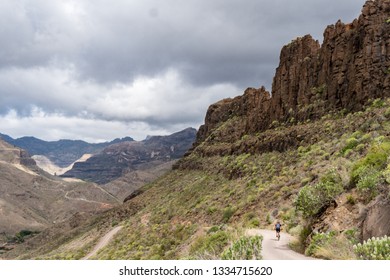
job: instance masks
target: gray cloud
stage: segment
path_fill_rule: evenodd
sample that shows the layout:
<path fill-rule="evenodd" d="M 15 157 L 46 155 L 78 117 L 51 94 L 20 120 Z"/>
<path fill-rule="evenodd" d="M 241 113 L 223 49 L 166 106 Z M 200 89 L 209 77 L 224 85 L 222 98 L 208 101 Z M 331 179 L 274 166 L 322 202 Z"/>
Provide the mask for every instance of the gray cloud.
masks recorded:
<path fill-rule="evenodd" d="M 266 85 L 269 90 L 281 47 L 296 37 L 310 33 L 320 41 L 326 25 L 336 22 L 340 18 L 347 23 L 357 16 L 365 0 L 320 0 L 316 1 L 302 0 L 291 1 L 283 0 L 266 1 L 252 0 L 241 1 L 225 0 L 190 0 L 186 1 L 172 0 L 161 1 L 153 0 L 138 1 L 118 0 L 114 2 L 105 0 L 89 1 L 84 0 L 54 1 L 2 0 L 0 4 L 0 33 L 2 44 L 0 51 L 0 115 L 8 120 L 12 116 L 15 120 L 15 128 L 0 125 L 0 132 L 23 135 L 23 125 L 36 123 L 37 111 L 42 112 L 47 120 L 61 119 L 57 129 L 56 137 L 68 137 L 66 133 L 61 136 L 60 130 L 70 131 L 72 121 L 87 119 L 90 126 L 88 134 L 82 130 L 73 129 L 76 138 L 109 139 L 110 135 L 102 136 L 98 124 L 122 123 L 120 131 L 133 137 L 131 129 L 147 134 L 151 131 L 170 131 L 190 125 L 197 126 L 202 122 L 208 105 L 222 98 L 241 94 L 246 87 Z M 41 126 L 36 136 L 54 138 L 51 132 L 52 126 L 48 125 L 45 133 Z"/>

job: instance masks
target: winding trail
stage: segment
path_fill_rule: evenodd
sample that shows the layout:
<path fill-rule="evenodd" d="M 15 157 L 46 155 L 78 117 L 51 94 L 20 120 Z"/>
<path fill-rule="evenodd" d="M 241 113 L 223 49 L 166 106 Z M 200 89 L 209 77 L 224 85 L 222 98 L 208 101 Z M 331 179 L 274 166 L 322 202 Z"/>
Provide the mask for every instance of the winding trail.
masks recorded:
<path fill-rule="evenodd" d="M 95 246 L 91 252 L 81 259 L 83 260 L 87 260 L 89 259 L 97 253 L 97 252 L 108 244 L 114 236 L 116 234 L 124 227 L 122 226 L 117 226 L 110 231 L 104 236 L 100 239 L 100 240 Z"/>
<path fill-rule="evenodd" d="M 293 237 L 287 233 L 283 232 L 281 233 L 281 237 L 279 241 L 277 239 L 275 235 L 275 231 L 271 230 L 255 229 L 247 229 L 246 234 L 250 236 L 261 235 L 263 236 L 262 249 L 262 255 L 264 260 L 317 260 L 314 258 L 308 257 L 298 253 L 289 248 L 289 244 L 291 240 L 292 242 Z"/>

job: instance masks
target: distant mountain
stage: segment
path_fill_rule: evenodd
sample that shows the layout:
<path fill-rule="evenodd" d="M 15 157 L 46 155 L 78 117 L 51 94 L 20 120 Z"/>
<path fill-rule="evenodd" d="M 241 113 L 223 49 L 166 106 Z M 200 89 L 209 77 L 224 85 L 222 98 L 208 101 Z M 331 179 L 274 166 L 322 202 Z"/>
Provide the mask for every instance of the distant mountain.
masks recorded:
<path fill-rule="evenodd" d="M 118 138 L 110 142 L 100 143 L 89 143 L 79 140 L 70 140 L 48 141 L 41 140 L 34 137 L 25 137 L 14 139 L 8 135 L 0 134 L 0 138 L 13 145 L 26 150 L 31 155 L 42 155 L 46 157 L 55 164 L 60 167 L 66 167 L 68 166 L 80 158 L 85 154 L 96 154 L 102 151 L 107 146 L 117 143 L 134 141 L 132 137 Z"/>
<path fill-rule="evenodd" d="M 100 153 L 93 156 L 84 162 L 75 163 L 71 170 L 62 175 L 64 177 L 73 177 L 101 184 L 104 184 L 116 179 L 129 172 L 139 170 L 145 170 L 163 163 L 169 162 L 181 158 L 192 145 L 195 139 L 197 131 L 193 128 L 189 128 L 168 136 L 152 136 L 142 141 L 128 141 L 122 142 L 108 146 Z"/>

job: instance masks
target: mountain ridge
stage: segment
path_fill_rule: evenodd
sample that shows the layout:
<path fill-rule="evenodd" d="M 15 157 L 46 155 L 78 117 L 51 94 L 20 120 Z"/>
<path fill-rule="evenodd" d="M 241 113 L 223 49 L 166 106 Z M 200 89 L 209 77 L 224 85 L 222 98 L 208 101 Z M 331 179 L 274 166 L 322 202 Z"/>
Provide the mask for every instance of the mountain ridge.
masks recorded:
<path fill-rule="evenodd" d="M 27 136 L 15 139 L 7 135 L 0 133 L 0 138 L 11 144 L 26 150 L 31 155 L 41 155 L 45 156 L 58 166 L 63 168 L 68 166 L 80 158 L 85 154 L 94 154 L 99 152 L 109 145 L 127 141 L 134 141 L 132 137 L 117 138 L 109 142 L 97 143 L 89 143 L 82 140 L 73 140 L 63 139 L 56 141 L 45 141 L 31 136 Z"/>
<path fill-rule="evenodd" d="M 141 141 L 136 141 L 116 143 L 108 146 L 99 153 L 82 162 L 76 162 L 71 170 L 68 171 L 61 176 L 65 178 L 78 178 L 84 180 L 92 181 L 99 184 L 105 184 L 120 177 L 126 173 L 132 171 L 141 170 L 154 162 L 154 166 L 170 161 L 179 159 L 192 145 L 195 139 L 196 130 L 192 128 L 188 128 L 167 136 L 153 136 Z"/>

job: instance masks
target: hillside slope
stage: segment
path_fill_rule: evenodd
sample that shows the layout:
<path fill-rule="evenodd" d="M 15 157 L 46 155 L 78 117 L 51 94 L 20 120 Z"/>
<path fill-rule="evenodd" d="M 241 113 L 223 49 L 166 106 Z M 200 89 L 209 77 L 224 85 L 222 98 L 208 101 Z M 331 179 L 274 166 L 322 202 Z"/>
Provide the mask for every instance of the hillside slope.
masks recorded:
<path fill-rule="evenodd" d="M 379 237 L 390 234 L 389 216 L 390 202 L 390 83 L 390 2 L 386 0 L 367 1 L 359 18 L 350 24 L 337 23 L 328 27 L 321 46 L 309 36 L 297 39 L 282 49 L 280 63 L 273 82 L 272 97 L 263 89 L 249 89 L 241 96 L 211 105 L 206 115 L 205 123 L 198 132 L 196 144 L 186 156 L 177 162 L 173 170 L 147 186 L 124 204 L 70 230 L 66 224 L 54 226 L 3 256 L 10 258 L 80 259 L 88 254 L 101 237 L 118 225 L 123 226 L 111 242 L 93 257 L 99 259 L 219 259 L 224 257 L 232 244 L 239 245 L 248 228 L 271 228 L 276 219 L 281 220 L 285 229 L 295 236 L 294 249 L 316 257 L 328 259 L 353 259 L 358 257 L 352 245 L 373 236 Z"/>
<path fill-rule="evenodd" d="M 36 166 L 34 160 L 31 159 L 25 151 L 10 145 L 0 139 L 0 170 L 1 174 L 0 179 L 0 239 L 1 243 L 21 231 L 40 231 L 56 223 L 61 222 L 70 218 L 77 213 L 97 213 L 106 210 L 119 203 L 114 198 L 105 191 L 92 184 L 82 183 L 68 183 L 46 174 Z"/>
<path fill-rule="evenodd" d="M 305 133 L 315 131 L 318 138 L 306 142 L 302 141 L 299 147 L 291 147 L 282 152 L 274 151 L 254 154 L 246 153 L 235 155 L 201 157 L 193 153 L 184 160 L 192 162 L 191 168 L 185 169 L 181 167 L 168 173 L 154 182 L 142 188 L 142 192 L 124 204 L 72 230 L 62 232 L 63 224 L 58 228 L 54 227 L 27 242 L 28 250 L 24 246 L 16 249 L 7 257 L 62 259 L 82 258 L 88 253 L 103 235 L 118 224 L 124 226 L 112 242 L 93 257 L 100 259 L 209 259 L 218 258 L 231 242 L 244 235 L 247 228 L 263 228 L 272 229 L 272 223 L 277 219 L 281 220 L 287 230 L 298 239 L 295 249 L 302 252 L 311 244 L 313 235 L 319 232 L 333 232 L 338 234 L 330 240 L 325 252 L 306 252 L 321 258 L 345 259 L 356 258 L 350 240 L 362 240 L 372 236 L 382 236 L 390 231 L 388 220 L 389 188 L 386 177 L 375 184 L 372 191 L 357 187 L 352 182 L 352 175 L 355 164 L 363 160 L 384 143 L 389 143 L 387 139 L 390 135 L 390 99 L 378 108 L 374 105 L 368 106 L 365 110 L 343 116 L 339 115 L 330 115 L 320 120 L 290 127 L 282 127 L 264 132 L 272 139 L 285 136 L 296 130 Z M 314 186 L 329 177 L 342 189 L 307 217 L 306 210 L 300 212 L 296 203 L 302 188 Z M 260 136 L 248 136 L 241 140 L 250 142 Z M 380 176 L 386 176 L 387 163 L 380 171 Z M 351 139 L 356 139 L 358 144 L 351 145 Z M 388 149 L 383 153 L 390 153 Z"/>

